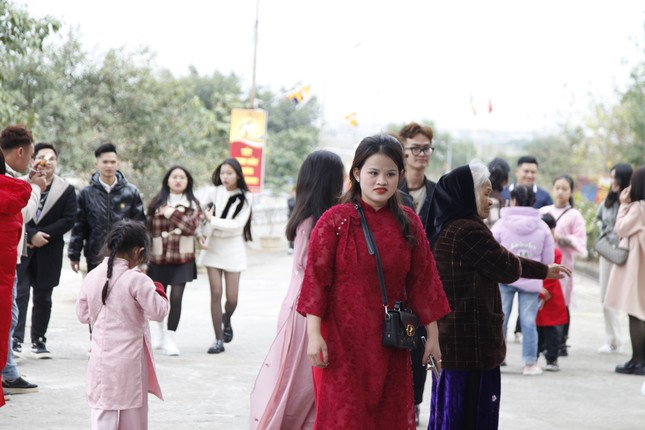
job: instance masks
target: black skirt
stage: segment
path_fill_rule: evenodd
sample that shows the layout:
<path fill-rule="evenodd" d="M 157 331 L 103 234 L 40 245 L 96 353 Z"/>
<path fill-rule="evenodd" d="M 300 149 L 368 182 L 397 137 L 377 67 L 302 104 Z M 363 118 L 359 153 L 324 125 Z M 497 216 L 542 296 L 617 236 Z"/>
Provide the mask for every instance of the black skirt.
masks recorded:
<path fill-rule="evenodd" d="M 197 279 L 197 270 L 195 260 L 180 264 L 165 264 L 161 265 L 149 263 L 147 273 L 153 280 L 159 282 L 165 286 L 170 285 L 184 284 Z"/>

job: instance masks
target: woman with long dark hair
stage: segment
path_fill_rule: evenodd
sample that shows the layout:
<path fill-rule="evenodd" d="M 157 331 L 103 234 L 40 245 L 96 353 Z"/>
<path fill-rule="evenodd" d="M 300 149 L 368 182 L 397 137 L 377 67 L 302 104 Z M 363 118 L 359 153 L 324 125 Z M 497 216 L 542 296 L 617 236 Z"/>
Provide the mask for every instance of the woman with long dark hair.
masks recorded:
<path fill-rule="evenodd" d="M 633 172 L 630 185 L 621 192 L 619 197 L 620 205 L 615 225 L 615 231 L 620 238 L 620 246 L 629 248 L 629 252 L 625 265 L 614 265 L 610 273 L 605 300 L 606 305 L 626 312 L 629 317 L 629 329 L 632 348 L 632 358 L 626 363 L 616 366 L 615 371 L 619 373 L 628 374 L 645 375 L 645 295 L 642 290 L 645 283 L 645 272 L 643 268 L 645 264 L 645 166 L 640 166 Z"/>
<path fill-rule="evenodd" d="M 215 336 L 215 340 L 208 350 L 209 354 L 224 352 L 224 344 L 233 340 L 233 332 L 231 318 L 237 306 L 240 276 L 247 266 L 247 261 L 245 241 L 251 241 L 251 196 L 239 162 L 233 158 L 227 158 L 216 167 L 211 179 L 214 186 L 209 189 L 206 198 L 203 202 L 204 216 L 208 223 L 202 233 L 201 244 L 205 248 L 199 256 L 199 263 L 207 267 L 211 294 L 211 314 Z M 223 289 L 222 276 L 226 283 L 226 295 L 225 312 L 222 313 L 221 299 Z"/>
<path fill-rule="evenodd" d="M 344 176 L 344 166 L 339 156 L 329 151 L 321 150 L 309 154 L 300 168 L 295 189 L 296 195 L 295 205 L 286 228 L 287 239 L 294 242 L 294 257 L 291 281 L 278 317 L 278 331 L 258 375 L 251 396 L 250 429 L 266 430 L 273 429 L 313 429 L 315 415 L 314 388 L 311 376 L 311 364 L 307 357 L 306 319 L 295 311 L 307 262 L 307 257 L 311 232 L 323 213 L 338 202 L 342 192 Z"/>
<path fill-rule="evenodd" d="M 312 233 L 307 264 L 297 311 L 306 316 L 308 340 L 307 354 L 314 367 L 316 407 L 315 428 L 382 429 L 416 429 L 409 350 L 383 347 L 384 311 L 375 257 L 369 253 L 359 214 L 361 210 L 375 240 L 381 261 L 388 304 L 390 308 L 398 301 L 406 301 L 426 328 L 429 336 L 422 362 L 427 363 L 431 354 L 440 366 L 441 354 L 435 321 L 448 312 L 448 305 L 436 270 L 423 225 L 413 209 L 402 206 L 397 188 L 404 170 L 403 147 L 393 136 L 377 135 L 363 139 L 356 150 L 350 173 L 350 187 L 343 199 L 343 203 L 332 207 L 321 216 Z"/>
<path fill-rule="evenodd" d="M 630 164 L 620 163 L 612 167 L 610 174 L 611 181 L 609 191 L 604 201 L 599 205 L 596 217 L 600 225 L 600 233 L 605 235 L 612 244 L 618 245 L 620 240 L 614 229 L 620 204 L 619 198 L 622 191 L 629 186 L 633 170 Z M 618 353 L 622 351 L 621 327 L 619 319 L 619 311 L 610 307 L 605 304 L 605 297 L 610 273 L 614 265 L 612 262 L 599 255 L 599 278 L 601 301 L 603 305 L 603 314 L 605 325 L 605 342 L 598 350 L 599 353 Z"/>
<path fill-rule="evenodd" d="M 175 334 L 180 320 L 183 294 L 186 284 L 197 278 L 195 259 L 195 233 L 199 225 L 201 214 L 200 205 L 193 192 L 193 178 L 188 170 L 180 166 L 172 166 L 164 175 L 160 192 L 152 200 L 147 211 L 147 226 L 152 238 L 152 246 L 147 274 L 154 280 L 161 283 L 165 291 L 170 285 L 170 312 L 167 321 L 160 322 L 160 335 L 156 340 L 155 349 L 161 348 L 165 355 L 176 356 L 180 354 L 175 342 Z"/>

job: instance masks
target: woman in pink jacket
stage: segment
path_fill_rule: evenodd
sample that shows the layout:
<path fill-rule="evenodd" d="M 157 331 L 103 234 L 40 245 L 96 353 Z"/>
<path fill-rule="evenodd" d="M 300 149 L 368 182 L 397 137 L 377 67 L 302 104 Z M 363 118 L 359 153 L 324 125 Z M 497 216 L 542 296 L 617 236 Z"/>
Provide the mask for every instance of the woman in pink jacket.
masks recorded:
<path fill-rule="evenodd" d="M 614 265 L 611 271 L 605 298 L 605 302 L 608 306 L 625 311 L 629 317 L 629 329 L 632 346 L 632 358 L 626 363 L 616 366 L 615 371 L 619 373 L 628 374 L 645 375 L 645 269 L 645 205 L 645 165 L 635 170 L 631 180 L 631 185 L 623 190 L 620 195 L 620 205 L 615 225 L 615 231 L 621 239 L 620 246 L 630 249 L 625 265 Z"/>
<path fill-rule="evenodd" d="M 535 201 L 535 194 L 531 187 L 519 185 L 510 192 L 511 202 L 511 207 L 502 207 L 500 220 L 493 225 L 492 230 L 493 235 L 500 244 L 515 255 L 548 264 L 554 263 L 554 241 L 549 228 L 542 220 L 539 211 L 532 207 Z M 524 375 L 537 375 L 543 372 L 537 364 L 538 350 L 538 334 L 536 324 L 536 318 L 539 306 L 539 294 L 542 289 L 542 280 L 522 278 L 509 285 L 500 283 L 500 291 L 504 313 L 503 331 L 506 338 L 507 325 L 510 314 L 515 293 L 518 294 L 519 317 L 523 335 L 522 357 L 525 366 L 523 371 Z"/>
<path fill-rule="evenodd" d="M 108 234 L 106 241 L 108 255 L 97 268 L 89 273 L 83 281 L 80 295 L 76 304 L 76 312 L 80 322 L 90 324 L 91 345 L 88 369 L 87 397 L 91 412 L 91 429 L 121 429 L 134 430 L 147 429 L 148 391 L 162 399 L 161 392 L 154 368 L 148 320 L 160 321 L 168 314 L 168 300 L 161 284 L 156 284 L 146 275 L 135 268 L 146 261 L 150 244 L 145 225 L 132 221 L 126 220 L 117 223 Z"/>
<path fill-rule="evenodd" d="M 315 416 L 314 389 L 311 364 L 307 356 L 307 342 L 306 319 L 295 311 L 305 271 L 310 236 L 315 224 L 325 211 L 337 203 L 342 191 L 344 176 L 344 167 L 340 157 L 329 151 L 315 151 L 306 158 L 300 169 L 297 180 L 295 205 L 286 228 L 287 239 L 294 241 L 294 256 L 291 282 L 278 317 L 278 332 L 257 377 L 251 396 L 250 430 L 276 430 L 285 429 L 304 430 L 313 428 Z"/>

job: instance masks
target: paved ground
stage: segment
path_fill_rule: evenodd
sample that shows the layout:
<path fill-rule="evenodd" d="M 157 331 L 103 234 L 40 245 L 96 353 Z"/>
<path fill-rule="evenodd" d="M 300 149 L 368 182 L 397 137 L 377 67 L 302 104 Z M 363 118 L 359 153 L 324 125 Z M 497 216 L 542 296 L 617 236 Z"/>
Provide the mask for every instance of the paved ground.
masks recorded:
<path fill-rule="evenodd" d="M 207 355 L 206 351 L 213 338 L 209 312 L 209 293 L 205 273 L 187 288 L 177 344 L 183 354 L 179 357 L 167 357 L 157 353 L 157 369 L 166 402 L 150 397 L 150 429 L 245 429 L 248 425 L 248 396 L 265 353 L 274 336 L 277 313 L 288 283 L 292 258 L 284 252 L 265 252 L 253 250 L 249 254 L 249 270 L 242 275 L 239 307 L 234 319 L 235 338 L 222 355 Z M 561 359 L 562 372 L 533 377 L 521 376 L 521 345 L 511 342 L 502 378 L 501 429 L 645 429 L 645 398 L 639 392 L 645 377 L 618 375 L 613 372 L 614 365 L 629 359 L 629 345 L 623 354 L 611 356 L 597 354 L 596 350 L 602 342 L 604 331 L 596 280 L 580 275 L 575 278 L 578 303 L 572 314 L 570 357 Z M 89 413 L 84 398 L 88 339 L 88 328 L 76 322 L 74 304 L 81 278 L 66 267 L 60 287 L 56 288 L 48 345 L 54 356 L 53 360 L 37 360 L 26 354 L 19 362 L 20 371 L 31 381 L 40 385 L 40 393 L 13 396 L 12 400 L 0 410 L 0 429 L 87 429 Z M 428 400 L 427 394 L 422 409 L 422 423 L 427 426 Z M 623 316 L 624 338 L 628 342 L 627 319 Z"/>

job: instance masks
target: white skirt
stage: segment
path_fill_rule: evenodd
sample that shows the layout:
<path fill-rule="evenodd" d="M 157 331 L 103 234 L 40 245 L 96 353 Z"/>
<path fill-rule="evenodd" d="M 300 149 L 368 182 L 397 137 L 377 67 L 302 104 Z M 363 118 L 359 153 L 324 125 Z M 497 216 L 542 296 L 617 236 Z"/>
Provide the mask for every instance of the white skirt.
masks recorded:
<path fill-rule="evenodd" d="M 240 272 L 246 270 L 247 264 L 246 245 L 241 235 L 235 235 L 237 236 L 225 237 L 210 236 L 208 243 L 208 248 L 201 251 L 198 260 L 198 264 L 208 267 L 217 268 L 229 272 Z"/>

